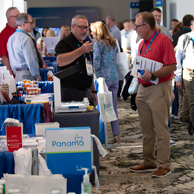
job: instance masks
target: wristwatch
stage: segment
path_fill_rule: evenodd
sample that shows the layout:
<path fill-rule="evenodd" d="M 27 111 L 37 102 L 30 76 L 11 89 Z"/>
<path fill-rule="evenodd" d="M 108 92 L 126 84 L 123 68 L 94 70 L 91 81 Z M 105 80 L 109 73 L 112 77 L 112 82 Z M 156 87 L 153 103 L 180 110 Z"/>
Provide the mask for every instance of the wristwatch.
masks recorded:
<path fill-rule="evenodd" d="M 97 94 L 97 91 L 93 91 L 91 92 Z"/>
<path fill-rule="evenodd" d="M 156 78 L 154 74 L 152 72 L 151 74 L 151 80 L 156 80 Z"/>

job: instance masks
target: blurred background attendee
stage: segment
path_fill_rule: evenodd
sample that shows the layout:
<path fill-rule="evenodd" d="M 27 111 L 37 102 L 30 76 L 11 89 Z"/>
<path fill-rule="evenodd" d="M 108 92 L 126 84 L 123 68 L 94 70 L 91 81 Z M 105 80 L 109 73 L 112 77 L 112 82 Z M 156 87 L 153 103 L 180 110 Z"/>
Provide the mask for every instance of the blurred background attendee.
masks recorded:
<path fill-rule="evenodd" d="M 121 35 L 120 30 L 117 26 L 116 24 L 116 20 L 115 16 L 111 14 L 112 15 L 108 15 L 106 18 L 106 24 L 108 28 L 111 35 L 119 42 L 119 46 L 121 47 Z"/>
<path fill-rule="evenodd" d="M 46 34 L 46 38 L 49 37 L 56 37 L 55 31 L 53 29 L 49 29 Z M 43 41 L 43 56 L 51 56 L 49 57 L 53 56 L 53 53 L 47 53 L 47 51 L 45 43 Z"/>
<path fill-rule="evenodd" d="M 128 20 L 125 20 L 123 23 L 123 27 L 125 28 L 121 30 L 121 46 L 124 52 L 128 51 L 127 50 L 127 38 L 130 31 L 131 30 L 130 25 L 130 21 Z"/>
<path fill-rule="evenodd" d="M 182 22 L 178 22 L 174 28 L 172 34 L 173 34 L 178 31 L 180 31 L 183 27 L 183 23 Z"/>
<path fill-rule="evenodd" d="M 113 104 L 115 112 L 118 119 L 117 108 L 117 94 L 119 86 L 118 74 L 116 65 L 115 61 L 118 50 L 116 43 L 116 41 L 113 36 L 109 33 L 109 31 L 107 27 L 103 22 L 99 21 L 98 22 L 92 23 L 91 26 L 91 33 L 94 39 L 95 39 L 93 47 L 93 64 L 95 71 L 96 76 L 97 78 L 102 77 L 104 78 L 109 91 L 113 92 L 112 93 Z M 120 136 L 119 120 L 117 119 L 116 121 L 112 121 L 111 124 L 112 130 L 114 137 L 115 143 L 119 143 L 120 141 L 119 134 Z"/>
<path fill-rule="evenodd" d="M 119 29 L 120 31 L 124 29 L 123 22 L 117 22 L 116 25 Z"/>
<path fill-rule="evenodd" d="M 7 42 L 9 38 L 16 30 L 17 29 L 16 18 L 20 13 L 18 9 L 15 7 L 11 7 L 7 9 L 6 13 L 7 23 L 5 28 L 1 31 L 0 36 L 0 58 L 2 58 L 2 61 L 3 65 L 7 67 L 7 70 L 9 70 L 10 74 L 13 75 L 13 72 L 10 65 L 8 53 L 7 48 Z"/>
<path fill-rule="evenodd" d="M 152 15 L 153 14 L 157 24 L 161 29 L 161 32 L 159 33 L 167 35 L 172 42 L 173 40 L 171 33 L 170 35 L 169 29 L 168 29 L 164 26 L 161 25 L 161 21 L 162 17 L 161 19 L 162 13 L 162 12 L 160 8 L 153 8 L 151 11 Z"/>
<path fill-rule="evenodd" d="M 70 35 L 70 30 L 69 26 L 65 25 L 66 26 L 62 26 L 61 29 L 60 36 L 60 40 Z"/>
<path fill-rule="evenodd" d="M 171 20 L 171 30 L 170 31 L 171 35 L 173 35 L 173 31 L 177 24 L 178 24 L 179 20 L 174 18 L 174 19 Z"/>
<path fill-rule="evenodd" d="M 35 29 L 36 25 L 36 21 L 34 17 L 32 20 L 33 22 L 32 27 L 33 25 L 33 31 L 31 32 L 30 33 L 33 38 L 37 41 L 41 36 L 39 32 Z"/>
<path fill-rule="evenodd" d="M 38 37 L 37 43 L 37 47 L 39 51 L 41 54 L 42 56 L 43 54 L 43 37 L 46 37 L 46 34 L 49 29 L 50 28 L 46 27 L 45 28 L 44 27 L 42 31 L 42 35 L 39 39 Z"/>

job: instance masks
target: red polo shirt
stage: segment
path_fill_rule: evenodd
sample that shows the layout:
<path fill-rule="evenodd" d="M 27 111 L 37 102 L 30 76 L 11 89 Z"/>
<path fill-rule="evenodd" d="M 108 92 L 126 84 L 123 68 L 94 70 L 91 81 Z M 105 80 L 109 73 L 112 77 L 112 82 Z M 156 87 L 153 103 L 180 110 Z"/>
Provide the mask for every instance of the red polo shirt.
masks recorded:
<path fill-rule="evenodd" d="M 173 45 L 171 41 L 167 36 L 160 33 L 159 33 L 155 38 L 149 48 L 145 56 L 145 58 L 147 58 L 158 62 L 163 63 L 164 66 L 167 65 L 175 63 L 176 65 L 176 61 L 174 49 Z M 140 56 L 144 56 L 145 53 L 147 48 L 148 48 L 150 42 L 154 36 L 157 31 L 155 31 L 155 32 L 149 39 L 141 42 L 138 49 L 138 55 Z M 160 78 L 158 83 L 166 82 L 167 81 L 172 78 L 174 74 L 172 72 L 170 75 Z M 139 83 L 148 84 L 151 82 L 144 82 L 140 79 L 138 79 Z M 140 51 L 142 49 L 141 53 L 140 55 Z M 142 43 L 144 42 L 144 44 Z"/>
<path fill-rule="evenodd" d="M 8 57 L 7 44 L 9 37 L 17 30 L 11 27 L 7 24 L 6 23 L 6 27 L 1 31 L 0 36 L 0 57 L 2 57 L 2 55 L 6 55 L 7 59 Z"/>

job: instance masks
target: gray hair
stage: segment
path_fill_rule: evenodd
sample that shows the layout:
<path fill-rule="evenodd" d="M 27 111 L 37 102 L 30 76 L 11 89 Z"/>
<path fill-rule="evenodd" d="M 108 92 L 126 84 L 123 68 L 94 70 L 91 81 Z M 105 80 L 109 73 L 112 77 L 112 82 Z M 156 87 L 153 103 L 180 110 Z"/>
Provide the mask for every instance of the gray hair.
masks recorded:
<path fill-rule="evenodd" d="M 28 17 L 33 17 L 29 14 L 25 13 L 22 13 L 18 15 L 16 19 L 16 22 L 17 26 L 22 26 L 22 23 L 27 23 L 28 21 Z"/>
<path fill-rule="evenodd" d="M 105 18 L 107 18 L 111 20 L 111 21 L 116 22 L 116 19 L 114 15 L 112 14 L 109 15 Z"/>
<path fill-rule="evenodd" d="M 87 20 L 87 18 L 83 15 L 77 15 L 73 17 L 71 23 L 72 24 L 76 24 L 76 21 L 79 19 L 83 19 Z"/>
<path fill-rule="evenodd" d="M 7 9 L 6 14 L 7 19 L 9 17 L 11 12 L 14 10 L 18 10 L 18 8 L 16 7 L 11 7 Z"/>

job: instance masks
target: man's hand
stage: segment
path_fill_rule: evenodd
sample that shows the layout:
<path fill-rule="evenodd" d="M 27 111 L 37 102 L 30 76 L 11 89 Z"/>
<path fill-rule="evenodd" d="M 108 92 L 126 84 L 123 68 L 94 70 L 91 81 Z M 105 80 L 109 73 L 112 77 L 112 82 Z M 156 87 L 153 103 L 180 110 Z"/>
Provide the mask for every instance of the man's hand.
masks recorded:
<path fill-rule="evenodd" d="M 83 53 L 87 53 L 91 51 L 93 47 L 93 43 L 91 43 L 88 41 L 84 43 L 81 47 L 83 51 Z"/>
<path fill-rule="evenodd" d="M 146 69 L 144 69 L 145 73 L 141 76 L 142 81 L 147 82 L 149 82 L 151 79 L 151 73 Z"/>
<path fill-rule="evenodd" d="M 176 82 L 176 87 L 182 90 L 182 81 L 178 82 Z"/>
<path fill-rule="evenodd" d="M 41 81 L 41 76 L 39 76 L 37 77 L 36 78 L 37 81 Z"/>

